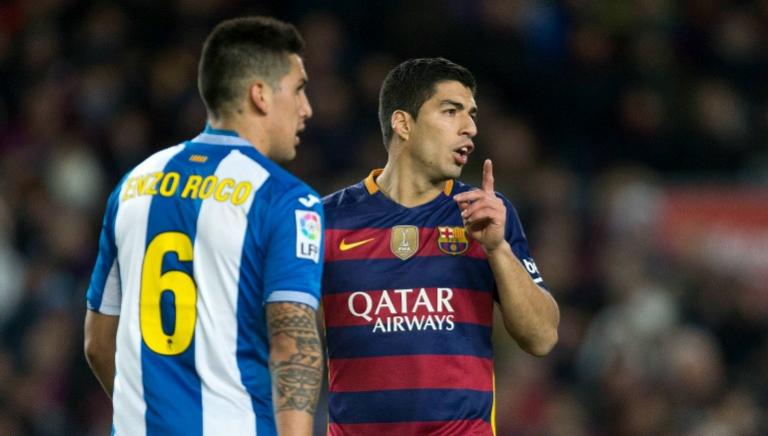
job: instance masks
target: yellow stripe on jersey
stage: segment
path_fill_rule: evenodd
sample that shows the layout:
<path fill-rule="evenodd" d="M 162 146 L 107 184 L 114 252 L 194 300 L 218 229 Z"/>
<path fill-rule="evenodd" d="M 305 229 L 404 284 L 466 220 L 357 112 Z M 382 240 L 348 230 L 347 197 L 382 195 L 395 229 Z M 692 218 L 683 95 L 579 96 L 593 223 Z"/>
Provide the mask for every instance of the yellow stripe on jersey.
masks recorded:
<path fill-rule="evenodd" d="M 493 398 L 492 402 L 491 419 L 492 432 L 494 436 L 497 434 L 496 431 L 496 394 L 495 375 L 495 371 L 493 371 L 492 374 Z"/>

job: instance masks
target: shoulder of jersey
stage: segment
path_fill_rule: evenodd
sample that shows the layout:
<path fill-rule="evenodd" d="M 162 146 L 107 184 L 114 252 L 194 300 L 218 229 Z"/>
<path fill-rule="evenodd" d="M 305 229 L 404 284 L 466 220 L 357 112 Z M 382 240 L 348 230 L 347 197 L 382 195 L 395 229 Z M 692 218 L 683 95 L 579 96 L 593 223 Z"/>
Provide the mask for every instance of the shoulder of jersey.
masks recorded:
<path fill-rule="evenodd" d="M 476 188 L 459 180 L 454 179 L 453 189 L 451 194 L 454 195 L 474 189 Z"/>
<path fill-rule="evenodd" d="M 315 191 L 303 181 L 288 171 L 264 156 L 254 149 L 239 147 L 230 150 L 240 152 L 246 158 L 253 160 L 265 169 L 269 175 L 265 186 L 270 186 L 282 191 L 287 191 L 296 189 L 298 194 L 303 191 L 316 195 Z M 152 154 L 128 172 L 127 176 L 136 171 L 140 171 L 142 167 L 150 163 L 158 155 L 170 152 L 170 149 L 179 147 L 187 144 L 187 142 L 164 148 Z"/>
<path fill-rule="evenodd" d="M 333 193 L 323 198 L 323 206 L 326 211 L 341 207 L 358 203 L 369 197 L 369 195 L 362 181 L 359 183 L 349 186 Z"/>
<path fill-rule="evenodd" d="M 255 161 L 265 169 L 270 174 L 265 186 L 271 185 L 275 188 L 286 191 L 296 189 L 305 190 L 309 193 L 315 194 L 314 190 L 305 182 L 282 167 L 264 156 L 257 151 L 246 148 L 245 150 L 239 149 L 247 157 Z"/>
<path fill-rule="evenodd" d="M 452 194 L 453 195 L 479 188 L 465 183 L 458 180 L 454 180 L 454 186 Z M 495 194 L 499 197 L 509 206 L 511 203 L 508 198 L 506 198 L 500 191 L 495 191 Z"/>
<path fill-rule="evenodd" d="M 148 156 L 129 170 L 125 175 L 126 178 L 133 173 L 140 173 L 146 166 L 151 165 L 159 159 L 169 160 L 170 159 L 179 152 L 183 150 L 185 143 L 181 143 L 162 148 Z"/>

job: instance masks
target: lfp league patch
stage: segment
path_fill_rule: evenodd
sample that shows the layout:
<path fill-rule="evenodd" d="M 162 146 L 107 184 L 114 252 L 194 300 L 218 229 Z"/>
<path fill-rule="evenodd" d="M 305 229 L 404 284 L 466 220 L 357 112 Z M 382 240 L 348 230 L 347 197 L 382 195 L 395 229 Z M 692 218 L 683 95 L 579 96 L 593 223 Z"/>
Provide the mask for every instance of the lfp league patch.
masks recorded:
<path fill-rule="evenodd" d="M 319 263 L 320 248 L 322 233 L 322 226 L 319 214 L 313 211 L 301 210 L 295 210 L 296 224 L 296 254 L 297 258 L 307 259 Z"/>

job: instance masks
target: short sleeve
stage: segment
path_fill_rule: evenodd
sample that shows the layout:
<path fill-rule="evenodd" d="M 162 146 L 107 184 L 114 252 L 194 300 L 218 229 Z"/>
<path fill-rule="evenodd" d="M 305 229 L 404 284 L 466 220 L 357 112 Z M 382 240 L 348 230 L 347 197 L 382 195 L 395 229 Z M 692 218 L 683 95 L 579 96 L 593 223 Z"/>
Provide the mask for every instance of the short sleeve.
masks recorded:
<path fill-rule="evenodd" d="M 115 191 L 110 195 L 102 223 L 102 227 L 99 239 L 99 246 L 97 258 L 93 270 L 89 287 L 86 294 L 87 305 L 88 309 L 107 315 L 119 315 L 121 306 L 121 287 L 115 235 L 115 223 L 119 201 L 119 195 L 121 183 Z"/>
<path fill-rule="evenodd" d="M 540 286 L 546 287 L 536 264 L 530 253 L 527 239 L 517 212 L 512 204 L 504 197 L 499 194 L 496 195 L 501 198 L 505 205 L 507 210 L 507 221 L 505 234 L 507 242 L 509 243 L 514 253 L 523 265 L 533 281 Z"/>
<path fill-rule="evenodd" d="M 307 304 L 314 309 L 318 309 L 323 263 L 323 226 L 324 220 L 321 200 L 316 193 L 304 185 L 277 196 L 269 207 L 267 214 L 267 224 L 264 228 L 265 252 L 264 287 L 264 302 L 295 302 Z"/>

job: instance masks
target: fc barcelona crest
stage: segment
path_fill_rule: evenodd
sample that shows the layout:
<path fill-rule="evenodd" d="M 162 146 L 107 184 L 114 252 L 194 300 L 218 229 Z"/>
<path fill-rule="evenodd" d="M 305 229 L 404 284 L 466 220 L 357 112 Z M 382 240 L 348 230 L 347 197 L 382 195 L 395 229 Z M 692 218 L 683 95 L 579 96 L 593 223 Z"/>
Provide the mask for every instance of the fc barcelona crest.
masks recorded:
<path fill-rule="evenodd" d="M 411 257 L 418 251 L 419 245 L 419 234 L 417 226 L 403 225 L 393 226 L 391 230 L 390 245 L 391 252 L 403 261 Z"/>
<path fill-rule="evenodd" d="M 438 236 L 438 248 L 444 253 L 451 255 L 459 255 L 468 250 L 469 242 L 467 238 L 465 229 L 463 227 L 459 227 L 437 226 Z"/>

